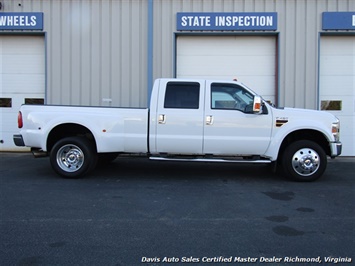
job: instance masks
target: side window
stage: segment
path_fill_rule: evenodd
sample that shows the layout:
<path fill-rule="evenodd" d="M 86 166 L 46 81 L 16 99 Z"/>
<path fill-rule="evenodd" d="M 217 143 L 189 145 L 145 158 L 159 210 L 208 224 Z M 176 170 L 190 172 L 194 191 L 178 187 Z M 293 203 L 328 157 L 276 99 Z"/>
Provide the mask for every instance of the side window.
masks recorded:
<path fill-rule="evenodd" d="M 200 84 L 195 82 L 169 82 L 167 85 L 166 91 L 165 93 L 164 108 L 191 109 L 199 109 Z"/>
<path fill-rule="evenodd" d="M 217 109 L 238 110 L 244 112 L 248 112 L 250 105 L 252 105 L 254 96 L 243 88 L 237 85 L 233 84 L 213 83 L 211 86 L 211 109 Z"/>

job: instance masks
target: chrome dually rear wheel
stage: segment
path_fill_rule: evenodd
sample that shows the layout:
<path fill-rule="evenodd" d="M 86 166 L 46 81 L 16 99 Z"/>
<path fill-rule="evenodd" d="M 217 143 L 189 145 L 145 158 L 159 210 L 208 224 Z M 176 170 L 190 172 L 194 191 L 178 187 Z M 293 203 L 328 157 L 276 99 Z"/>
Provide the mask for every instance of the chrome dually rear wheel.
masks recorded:
<path fill-rule="evenodd" d="M 72 144 L 68 144 L 61 147 L 58 151 L 56 155 L 56 158 L 58 166 L 64 171 L 69 172 L 73 172 L 77 171 L 83 166 L 85 158 L 84 157 L 84 152 L 77 146 Z"/>
<path fill-rule="evenodd" d="M 50 160 L 53 170 L 60 175 L 67 178 L 78 178 L 89 172 L 91 170 L 95 168 L 97 161 L 97 155 L 95 146 L 93 142 L 83 137 L 68 137 L 60 140 L 56 142 L 52 149 L 50 153 Z"/>

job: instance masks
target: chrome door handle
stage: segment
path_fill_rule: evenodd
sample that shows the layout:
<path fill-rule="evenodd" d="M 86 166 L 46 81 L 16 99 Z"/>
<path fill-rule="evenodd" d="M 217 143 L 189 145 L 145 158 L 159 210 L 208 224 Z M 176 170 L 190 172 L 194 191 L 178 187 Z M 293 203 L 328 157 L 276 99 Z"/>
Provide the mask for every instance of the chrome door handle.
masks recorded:
<path fill-rule="evenodd" d="M 165 124 L 166 120 L 166 116 L 164 114 L 160 114 L 158 118 L 158 123 L 161 124 Z"/>
<path fill-rule="evenodd" d="M 212 115 L 208 115 L 207 117 L 206 115 L 206 125 L 212 125 L 213 123 L 213 116 Z"/>

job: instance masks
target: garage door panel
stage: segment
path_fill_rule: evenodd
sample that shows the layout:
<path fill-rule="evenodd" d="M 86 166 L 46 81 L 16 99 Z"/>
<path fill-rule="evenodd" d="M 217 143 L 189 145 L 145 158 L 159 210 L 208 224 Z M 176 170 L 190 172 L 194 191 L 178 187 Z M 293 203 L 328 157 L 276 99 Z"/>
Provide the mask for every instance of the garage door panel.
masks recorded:
<path fill-rule="evenodd" d="M 18 132 L 17 123 L 17 116 L 20 106 L 25 102 L 25 98 L 39 98 L 44 99 L 45 83 L 45 67 L 44 40 L 43 36 L 0 36 L 0 98 L 10 98 L 12 102 L 12 107 L 0 107 L 1 124 L 0 139 L 2 141 L 0 145 L 0 150 L 28 150 L 28 148 L 20 148 L 15 146 L 11 137 Z"/>
<path fill-rule="evenodd" d="M 2 82 L 3 86 L 3 92 L 6 93 L 42 93 L 43 95 L 43 85 L 45 81 L 45 77 L 44 74 L 37 74 L 33 75 L 29 74 L 23 74 L 21 75 L 21 79 L 15 78 L 19 76 L 17 75 L 19 74 L 14 74 L 10 75 L 8 74 L 3 76 Z M 29 83 L 28 80 L 32 80 Z"/>
<path fill-rule="evenodd" d="M 327 40 L 321 44 L 322 54 L 326 55 L 345 56 L 354 56 L 355 54 L 355 48 L 354 50 L 355 44 L 355 40 L 351 37 L 344 37 L 338 36 L 340 37 L 330 36 L 324 36 L 323 35 L 322 40 Z M 336 45 L 336 50 L 334 46 L 334 45 Z"/>
<path fill-rule="evenodd" d="M 343 143 L 345 140 L 344 147 L 346 150 L 348 146 L 353 143 L 352 138 L 353 138 L 355 133 L 354 130 L 353 126 L 354 120 L 354 116 L 344 115 L 340 117 L 341 127 L 341 129 L 340 136 Z"/>
<path fill-rule="evenodd" d="M 254 46 L 241 47 L 241 45 L 240 44 L 236 45 L 233 47 L 225 47 L 225 45 L 215 44 L 212 46 L 199 46 L 193 47 L 190 51 L 190 47 L 189 46 L 189 50 L 183 50 L 178 52 L 177 55 L 180 56 L 186 56 L 203 55 L 207 56 L 220 54 L 222 56 L 238 55 L 241 56 L 265 56 L 263 55 L 269 56 L 270 54 L 274 54 L 275 56 L 275 51 L 270 51 L 270 49 L 262 49 L 254 48 Z M 218 49 L 215 48 L 218 47 Z"/>
<path fill-rule="evenodd" d="M 197 37 L 202 41 L 196 42 L 196 37 L 191 37 L 185 36 L 183 37 L 179 37 L 179 48 L 177 52 L 177 56 L 185 55 L 189 56 L 200 55 L 210 56 L 217 55 L 225 56 L 236 55 L 240 56 L 251 55 L 253 56 L 258 55 L 275 55 L 275 47 L 271 45 L 266 46 L 260 49 L 260 42 L 269 42 L 269 37 L 263 37 L 257 36 L 245 38 L 231 36 L 226 38 L 226 37 L 209 37 L 205 36 Z M 223 41 L 219 41 L 222 39 L 223 38 Z"/>
<path fill-rule="evenodd" d="M 10 108 L 7 110 L 1 110 L 0 113 L 2 116 L 1 131 L 6 131 L 14 133 L 13 130 L 13 128 L 17 127 L 17 120 L 15 119 L 13 119 L 13 114 L 16 114 L 17 117 L 18 111 L 15 111 L 14 108 Z"/>
<path fill-rule="evenodd" d="M 13 36 L 9 37 L 2 37 L 0 40 L 0 48 L 1 50 L 3 55 L 9 55 L 7 54 L 18 55 L 25 55 L 32 54 L 43 55 L 44 53 L 43 37 L 41 36 L 28 36 L 24 37 L 20 36 Z M 23 49 L 18 49 L 20 44 Z"/>
<path fill-rule="evenodd" d="M 344 56 L 322 56 L 322 62 L 321 71 L 322 75 L 327 76 L 327 75 L 338 76 L 345 76 L 352 75 L 354 74 L 354 70 L 353 63 L 354 65 L 354 60 L 352 55 L 348 55 Z"/>
<path fill-rule="evenodd" d="M 249 36 L 179 36 L 177 40 L 177 65 L 176 74 L 178 78 L 196 78 L 223 79 L 230 80 L 236 78 L 240 81 L 246 84 L 260 94 L 265 95 L 272 101 L 275 101 L 275 58 L 276 54 L 275 50 L 276 46 L 275 37 Z"/>
<path fill-rule="evenodd" d="M 355 147 L 353 140 L 353 136 L 346 136 L 341 135 L 341 140 L 343 144 L 342 155 L 345 156 L 354 156 L 351 154 L 355 154 Z"/>
<path fill-rule="evenodd" d="M 5 73 L 5 74 L 9 73 L 24 74 L 30 74 L 43 73 L 44 65 L 44 56 L 32 55 L 7 55 L 2 58 L 3 65 L 2 69 L 0 73 Z"/>
<path fill-rule="evenodd" d="M 273 58 L 269 56 L 254 57 L 241 56 L 243 57 L 231 56 L 227 57 L 223 56 L 217 57 L 210 57 L 206 59 L 202 56 L 196 56 L 192 57 L 179 57 L 179 64 L 183 64 L 185 67 L 179 69 L 178 76 L 185 75 L 189 73 L 193 73 L 196 75 L 212 75 L 221 76 L 225 75 L 227 68 L 229 73 L 234 73 L 235 76 L 247 75 L 253 73 L 253 76 L 257 75 L 270 75 L 269 69 L 274 67 L 273 63 L 272 65 Z M 259 62 L 256 64 L 252 62 Z"/>
<path fill-rule="evenodd" d="M 328 75 L 330 76 L 322 76 L 320 80 L 320 86 L 322 89 L 322 96 L 333 95 L 347 95 L 352 96 L 353 94 L 351 88 L 354 86 L 355 82 L 354 76 L 340 76 L 336 77 L 332 75 Z"/>
<path fill-rule="evenodd" d="M 320 101 L 341 101 L 341 110 L 337 111 L 329 111 L 340 119 L 341 125 L 341 130 L 340 134 L 343 145 L 343 156 L 355 156 L 355 69 L 355 36 L 322 36 L 320 46 Z"/>
<path fill-rule="evenodd" d="M 347 115 L 343 115 L 341 118 L 341 135 L 342 137 L 347 136 L 353 136 L 353 129 L 352 124 L 354 120 L 353 116 Z"/>

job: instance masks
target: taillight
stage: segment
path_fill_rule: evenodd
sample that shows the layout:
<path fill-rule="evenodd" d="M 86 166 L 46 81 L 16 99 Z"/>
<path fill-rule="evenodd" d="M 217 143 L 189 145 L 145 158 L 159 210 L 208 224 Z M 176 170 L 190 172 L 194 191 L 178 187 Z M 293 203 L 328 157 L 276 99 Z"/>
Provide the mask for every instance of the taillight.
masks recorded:
<path fill-rule="evenodd" d="M 18 114 L 18 128 L 22 128 L 23 127 L 23 123 L 22 114 L 20 111 Z"/>

